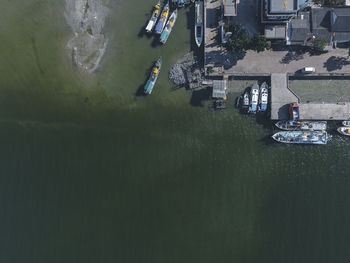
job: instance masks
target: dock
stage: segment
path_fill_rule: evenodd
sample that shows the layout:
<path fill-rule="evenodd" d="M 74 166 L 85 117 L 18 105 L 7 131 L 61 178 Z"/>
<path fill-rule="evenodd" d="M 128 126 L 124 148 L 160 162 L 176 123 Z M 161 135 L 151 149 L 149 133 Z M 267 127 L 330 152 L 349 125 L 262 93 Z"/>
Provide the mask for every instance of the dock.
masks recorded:
<path fill-rule="evenodd" d="M 289 78 L 287 74 L 271 74 L 271 120 L 285 120 L 289 119 L 289 111 L 291 103 L 298 102 L 299 106 L 299 120 L 350 120 L 350 102 L 336 102 L 332 103 L 316 102 L 301 102 L 297 94 L 292 91 L 288 86 Z"/>
<path fill-rule="evenodd" d="M 285 120 L 289 119 L 289 104 L 295 102 L 299 102 L 299 98 L 288 88 L 288 74 L 272 74 L 271 77 L 271 120 Z"/>

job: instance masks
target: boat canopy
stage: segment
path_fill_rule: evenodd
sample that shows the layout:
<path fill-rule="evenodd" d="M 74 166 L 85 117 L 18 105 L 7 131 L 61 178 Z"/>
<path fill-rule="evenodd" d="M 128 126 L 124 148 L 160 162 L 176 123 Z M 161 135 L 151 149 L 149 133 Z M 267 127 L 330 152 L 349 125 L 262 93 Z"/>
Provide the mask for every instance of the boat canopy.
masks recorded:
<path fill-rule="evenodd" d="M 152 81 L 148 80 L 145 86 L 144 90 L 147 92 L 151 91 L 153 87 L 153 85 Z"/>

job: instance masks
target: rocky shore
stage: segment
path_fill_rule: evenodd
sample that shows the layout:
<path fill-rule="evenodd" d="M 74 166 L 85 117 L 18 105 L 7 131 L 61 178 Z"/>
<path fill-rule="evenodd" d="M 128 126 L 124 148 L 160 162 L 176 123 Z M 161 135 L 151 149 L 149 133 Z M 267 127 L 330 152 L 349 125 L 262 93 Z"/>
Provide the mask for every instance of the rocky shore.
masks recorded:
<path fill-rule="evenodd" d="M 174 83 L 178 87 L 185 87 L 189 89 L 193 89 L 200 88 L 204 79 L 204 73 L 200 66 L 200 62 L 195 58 L 192 52 L 187 54 L 180 58 L 170 70 L 169 73 L 169 80 Z"/>
<path fill-rule="evenodd" d="M 72 59 L 73 64 L 77 66 L 82 71 L 90 73 L 94 72 L 98 67 L 107 47 L 108 40 L 104 34 L 103 29 L 108 10 L 106 6 L 108 0 L 65 0 L 65 17 L 73 32 L 73 37 L 68 41 L 67 46 Z"/>

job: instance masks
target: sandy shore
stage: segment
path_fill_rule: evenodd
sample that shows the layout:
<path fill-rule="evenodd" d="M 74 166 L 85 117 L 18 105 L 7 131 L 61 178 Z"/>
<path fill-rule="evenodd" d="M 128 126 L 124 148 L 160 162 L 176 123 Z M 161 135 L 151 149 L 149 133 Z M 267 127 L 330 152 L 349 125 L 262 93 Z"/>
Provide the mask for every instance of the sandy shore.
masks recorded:
<path fill-rule="evenodd" d="M 108 10 L 106 6 L 108 0 L 65 0 L 65 17 L 73 32 L 73 37 L 68 41 L 67 45 L 74 64 L 83 71 L 90 73 L 94 72 L 98 67 L 107 47 L 108 40 L 104 34 L 103 30 Z"/>

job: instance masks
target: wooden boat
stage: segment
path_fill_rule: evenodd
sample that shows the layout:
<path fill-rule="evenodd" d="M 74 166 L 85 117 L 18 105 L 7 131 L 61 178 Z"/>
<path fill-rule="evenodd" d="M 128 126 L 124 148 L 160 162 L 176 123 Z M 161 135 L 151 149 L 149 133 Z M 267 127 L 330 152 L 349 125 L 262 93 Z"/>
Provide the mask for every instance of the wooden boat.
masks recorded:
<path fill-rule="evenodd" d="M 160 1 L 157 1 L 159 2 L 155 5 L 154 10 L 150 19 L 146 27 L 146 31 L 149 33 L 152 32 L 152 31 L 155 26 L 160 14 Z"/>

